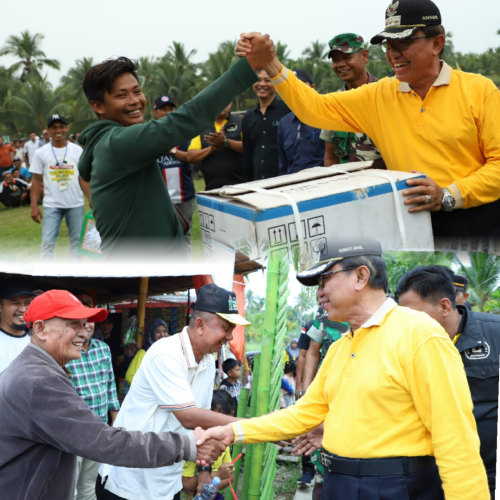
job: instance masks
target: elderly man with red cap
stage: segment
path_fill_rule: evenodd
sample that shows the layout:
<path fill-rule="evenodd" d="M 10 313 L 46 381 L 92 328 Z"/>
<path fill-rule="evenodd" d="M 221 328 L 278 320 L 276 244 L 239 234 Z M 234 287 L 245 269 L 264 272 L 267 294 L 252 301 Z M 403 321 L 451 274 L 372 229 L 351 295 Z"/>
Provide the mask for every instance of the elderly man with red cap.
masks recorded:
<path fill-rule="evenodd" d="M 122 428 L 108 427 L 77 394 L 64 367 L 69 361 L 80 358 L 83 342 L 86 336 L 85 321 L 103 321 L 107 315 L 106 309 L 87 308 L 73 295 L 66 291 L 51 290 L 35 298 L 23 317 L 30 329 L 31 342 L 0 376 L 0 451 L 0 489 L 3 498 L 14 500 L 33 498 L 68 500 L 73 498 L 75 487 L 76 456 L 123 467 L 144 468 L 161 467 L 185 460 L 200 460 L 204 463 L 212 463 L 225 449 L 225 445 L 213 441 L 207 446 L 195 447 L 196 437 L 202 434 L 199 428 L 192 433 L 183 435 L 174 432 L 156 433 L 129 432 Z"/>

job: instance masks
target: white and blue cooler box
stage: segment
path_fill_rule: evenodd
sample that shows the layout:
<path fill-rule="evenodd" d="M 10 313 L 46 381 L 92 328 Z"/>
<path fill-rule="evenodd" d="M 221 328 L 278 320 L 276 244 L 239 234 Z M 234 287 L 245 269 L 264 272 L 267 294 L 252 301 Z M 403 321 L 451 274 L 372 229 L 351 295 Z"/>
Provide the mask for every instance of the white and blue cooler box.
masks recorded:
<path fill-rule="evenodd" d="M 329 238 L 351 236 L 366 236 L 378 238 L 384 250 L 407 250 L 430 251 L 434 250 L 430 214 L 426 211 L 412 214 L 407 211 L 402 193 L 407 187 L 406 179 L 426 176 L 402 172 L 368 169 L 372 162 L 360 162 L 331 167 L 316 167 L 289 175 L 201 192 L 197 196 L 199 215 L 204 251 L 207 260 L 215 260 L 220 247 L 243 251 L 251 259 L 264 258 L 269 251 L 287 248 L 293 252 L 298 251 L 299 245 L 295 218 L 292 206 L 294 202 L 297 207 L 308 254 L 319 252 Z M 279 193 L 289 195 L 288 200 Z"/>

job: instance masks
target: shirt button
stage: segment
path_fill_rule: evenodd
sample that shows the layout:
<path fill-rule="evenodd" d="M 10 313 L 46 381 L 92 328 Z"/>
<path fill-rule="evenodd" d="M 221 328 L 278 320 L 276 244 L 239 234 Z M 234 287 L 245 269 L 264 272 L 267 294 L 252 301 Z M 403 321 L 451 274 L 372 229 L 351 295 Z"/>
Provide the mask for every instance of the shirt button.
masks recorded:
<path fill-rule="evenodd" d="M 481 374 L 483 376 L 487 375 L 485 374 L 487 373 L 483 371 Z"/>
<path fill-rule="evenodd" d="M 263 146 L 262 144 L 262 148 L 265 148 L 264 144 Z"/>
<path fill-rule="evenodd" d="M 267 133 L 265 132 L 267 131 L 263 131 L 263 134 Z"/>
<path fill-rule="evenodd" d="M 421 108 L 421 112 L 425 112 L 425 108 Z"/>
<path fill-rule="evenodd" d="M 263 117 L 263 120 L 266 120 L 266 117 Z"/>
<path fill-rule="evenodd" d="M 351 353 L 351 358 L 354 358 L 355 357 L 355 353 Z"/>

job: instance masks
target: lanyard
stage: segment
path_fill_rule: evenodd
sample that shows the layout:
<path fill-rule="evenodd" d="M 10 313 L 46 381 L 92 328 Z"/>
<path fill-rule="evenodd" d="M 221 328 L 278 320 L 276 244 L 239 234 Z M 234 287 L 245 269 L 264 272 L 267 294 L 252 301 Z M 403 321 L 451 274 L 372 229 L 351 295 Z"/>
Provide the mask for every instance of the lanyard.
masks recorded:
<path fill-rule="evenodd" d="M 65 163 L 68 147 L 68 146 L 66 143 L 65 151 L 63 159 L 62 164 L 59 163 L 55 154 L 55 152 L 52 144 L 51 142 L 51 146 L 52 152 L 56 162 L 56 166 L 59 166 L 64 164 Z"/>

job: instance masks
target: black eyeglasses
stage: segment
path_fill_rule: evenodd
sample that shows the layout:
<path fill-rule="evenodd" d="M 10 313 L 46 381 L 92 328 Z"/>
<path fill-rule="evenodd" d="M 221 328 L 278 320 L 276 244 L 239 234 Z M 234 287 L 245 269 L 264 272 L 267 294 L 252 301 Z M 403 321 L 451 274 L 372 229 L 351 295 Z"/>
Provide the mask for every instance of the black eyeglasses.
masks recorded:
<path fill-rule="evenodd" d="M 420 36 L 410 37 L 400 40 L 396 41 L 391 39 L 389 40 L 385 40 L 381 42 L 381 47 L 384 53 L 390 53 L 394 50 L 401 53 L 409 49 L 412 44 L 418 39 L 425 38 L 430 38 L 424 34 Z"/>
<path fill-rule="evenodd" d="M 324 288 L 324 282 L 323 277 L 327 275 L 331 275 L 344 271 L 353 270 L 358 268 L 356 267 L 347 267 L 349 268 L 344 268 L 333 271 L 327 272 L 322 274 L 318 276 L 318 286 Z"/>

